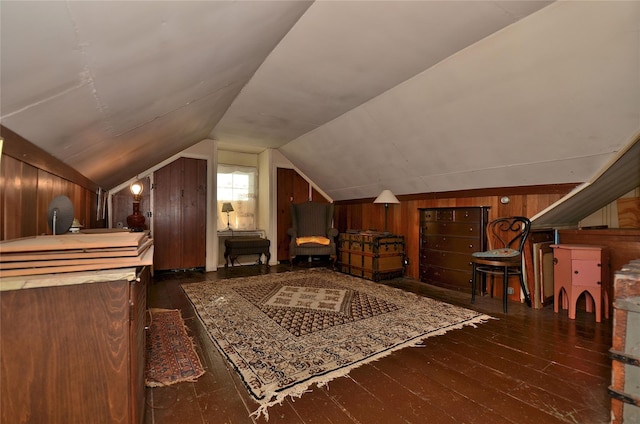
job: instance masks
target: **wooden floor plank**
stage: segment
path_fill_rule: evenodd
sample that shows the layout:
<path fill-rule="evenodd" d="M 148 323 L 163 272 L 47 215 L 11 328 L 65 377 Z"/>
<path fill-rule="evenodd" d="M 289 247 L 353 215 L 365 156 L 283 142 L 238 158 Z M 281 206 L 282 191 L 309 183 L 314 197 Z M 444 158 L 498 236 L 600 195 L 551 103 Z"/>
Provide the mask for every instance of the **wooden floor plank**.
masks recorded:
<path fill-rule="evenodd" d="M 601 422 L 607 417 L 600 417 L 598 421 L 593 421 L 593 417 L 599 411 L 605 410 L 605 407 L 593 409 L 590 405 L 585 405 L 582 400 L 576 401 L 574 395 L 582 389 L 554 376 L 544 375 L 540 372 L 528 366 L 497 355 L 492 355 L 469 344 L 463 356 L 457 347 L 453 347 L 446 343 L 430 345 L 430 353 L 437 358 L 450 356 L 449 362 L 458 363 L 468 360 L 477 365 L 464 369 L 458 366 L 457 370 L 464 373 L 468 377 L 491 385 L 494 390 L 500 392 L 506 397 L 527 404 L 545 414 L 551 411 L 567 410 L 562 413 L 551 412 L 562 417 L 575 417 L 579 423 Z M 588 388 L 584 390 L 585 395 L 589 395 L 593 392 Z"/>
<path fill-rule="evenodd" d="M 468 327 L 423 340 L 423 347 L 403 349 L 377 361 L 352 370 L 348 376 L 335 379 L 323 388 L 314 387 L 298 399 L 288 399 L 269 409 L 269 423 L 289 424 L 464 423 L 515 423 L 519 424 L 574 423 L 596 424 L 608 422 L 610 402 L 606 390 L 610 377 L 611 362 L 606 354 L 611 343 L 611 322 L 594 323 L 593 315 L 579 310 L 575 320 L 569 320 L 565 313 L 553 314 L 552 304 L 538 311 L 512 301 L 507 315 L 502 314 L 502 301 L 487 296 L 478 298 L 474 305 L 470 305 L 470 295 L 427 285 L 414 280 L 399 278 L 382 283 L 489 314 L 497 318 L 474 328 Z M 181 383 L 173 387 L 149 389 L 145 424 L 215 423 L 262 424 L 268 421 L 251 417 L 258 405 L 251 397 L 237 374 L 211 341 L 180 285 L 186 283 L 289 271 L 288 265 L 267 267 L 255 265 L 234 267 L 213 273 L 192 272 L 164 273 L 155 275 L 149 293 L 149 306 L 181 310 L 207 372 L 194 383 Z"/>
<path fill-rule="evenodd" d="M 438 372 L 427 367 L 430 363 L 429 359 L 415 352 L 418 348 L 400 350 L 389 357 L 372 365 L 378 372 L 386 375 L 420 398 L 424 402 L 420 409 L 431 419 L 436 413 L 455 422 L 476 423 L 506 423 L 502 416 L 495 413 L 487 406 L 476 402 L 463 396 L 447 386 L 440 383 L 431 377 L 432 372 Z"/>

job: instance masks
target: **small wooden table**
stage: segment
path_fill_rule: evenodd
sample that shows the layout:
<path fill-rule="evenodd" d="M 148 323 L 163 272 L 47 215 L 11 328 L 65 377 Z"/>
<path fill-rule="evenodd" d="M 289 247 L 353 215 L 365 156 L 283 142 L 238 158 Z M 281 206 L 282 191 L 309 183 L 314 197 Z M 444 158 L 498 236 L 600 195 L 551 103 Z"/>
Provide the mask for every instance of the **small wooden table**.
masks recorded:
<path fill-rule="evenodd" d="M 266 259 L 265 263 L 269 268 L 270 254 L 270 240 L 263 238 L 247 238 L 244 237 L 240 238 L 225 239 L 225 250 L 224 254 L 225 262 L 225 268 L 228 267 L 229 259 L 231 260 L 232 267 L 235 259 L 239 256 L 257 254 L 258 255 L 258 263 L 261 264 L 261 255 L 265 255 Z"/>
<path fill-rule="evenodd" d="M 601 246 L 570 244 L 554 244 L 549 247 L 554 248 L 554 312 L 558 313 L 560 307 L 568 310 L 569 319 L 575 319 L 576 313 L 576 302 L 583 292 L 589 295 L 585 300 L 587 313 L 595 309 L 595 321 L 600 323 L 603 309 L 605 318 L 609 319 L 609 300 L 608 296 L 609 278 L 609 255 L 607 246 Z"/>

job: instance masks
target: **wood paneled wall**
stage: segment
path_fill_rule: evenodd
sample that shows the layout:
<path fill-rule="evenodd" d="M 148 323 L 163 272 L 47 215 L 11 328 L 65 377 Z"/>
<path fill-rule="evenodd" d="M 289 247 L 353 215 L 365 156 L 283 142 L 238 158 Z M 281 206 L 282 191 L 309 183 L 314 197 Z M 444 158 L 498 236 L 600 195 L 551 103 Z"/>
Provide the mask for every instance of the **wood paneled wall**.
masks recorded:
<path fill-rule="evenodd" d="M 405 251 L 409 262 L 405 276 L 419 279 L 418 257 L 419 253 L 419 208 L 450 207 L 489 206 L 489 220 L 502 216 L 517 215 L 531 217 L 561 198 L 575 188 L 577 184 L 552 185 L 473 190 L 417 195 L 397 196 L 401 203 L 389 205 L 388 220 L 388 231 L 405 237 Z M 341 232 L 351 229 L 371 229 L 384 230 L 384 204 L 373 204 L 374 198 L 335 202 L 335 226 Z M 509 196 L 510 202 L 503 205 L 499 200 L 504 196 Z"/>
<path fill-rule="evenodd" d="M 85 228 L 104 227 L 104 220 L 97 220 L 97 185 L 54 157 L 43 151 L 7 128 L 1 127 L 1 134 L 4 139 L 0 164 L 0 239 L 5 240 L 52 233 L 47 222 L 47 210 L 52 199 L 59 195 L 69 196 L 74 207 L 74 215 Z"/>

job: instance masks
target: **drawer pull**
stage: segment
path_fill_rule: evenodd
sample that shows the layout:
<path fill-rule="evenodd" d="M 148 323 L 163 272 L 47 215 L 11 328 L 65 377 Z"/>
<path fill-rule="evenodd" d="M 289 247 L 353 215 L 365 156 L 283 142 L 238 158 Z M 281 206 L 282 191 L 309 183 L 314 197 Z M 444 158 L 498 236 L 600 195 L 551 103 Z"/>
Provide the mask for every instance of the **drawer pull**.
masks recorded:
<path fill-rule="evenodd" d="M 580 271 L 576 270 L 575 269 L 574 274 L 579 274 L 579 272 Z"/>

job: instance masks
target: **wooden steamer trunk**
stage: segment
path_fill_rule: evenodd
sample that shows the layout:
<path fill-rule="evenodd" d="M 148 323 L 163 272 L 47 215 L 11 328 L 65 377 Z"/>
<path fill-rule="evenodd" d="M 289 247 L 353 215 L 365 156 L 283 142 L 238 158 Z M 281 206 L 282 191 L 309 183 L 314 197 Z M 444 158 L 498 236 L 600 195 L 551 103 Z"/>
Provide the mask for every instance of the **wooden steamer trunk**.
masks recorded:
<path fill-rule="evenodd" d="M 339 245 L 340 271 L 346 273 L 376 281 L 404 276 L 404 236 L 394 235 L 388 233 L 372 232 L 348 232 L 339 234 Z"/>
<path fill-rule="evenodd" d="M 640 260 L 634 260 L 615 273 L 614 284 L 614 306 L 613 339 L 610 355 L 612 359 L 612 383 L 608 390 L 612 399 L 611 412 L 613 424 L 627 424 L 640 422 L 640 333 L 638 329 L 640 325 Z"/>

